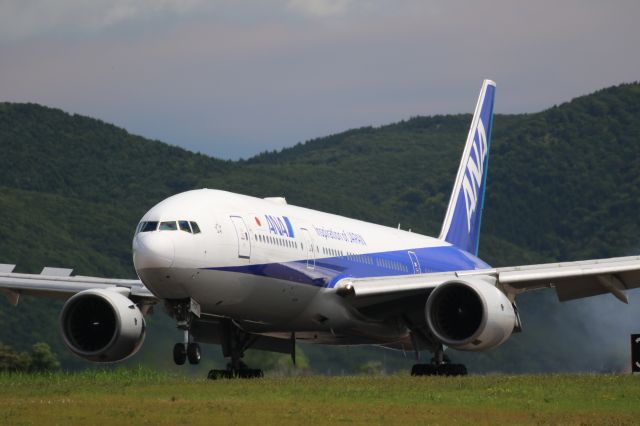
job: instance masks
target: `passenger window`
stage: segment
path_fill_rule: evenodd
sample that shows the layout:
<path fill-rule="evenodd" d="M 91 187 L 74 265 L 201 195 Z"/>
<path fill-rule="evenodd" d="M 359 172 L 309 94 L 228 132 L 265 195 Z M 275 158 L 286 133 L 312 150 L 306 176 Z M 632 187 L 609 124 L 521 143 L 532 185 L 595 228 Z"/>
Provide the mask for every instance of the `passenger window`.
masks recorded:
<path fill-rule="evenodd" d="M 190 227 L 188 221 L 180 221 L 178 222 L 180 230 L 190 233 L 192 232 Z"/>
<path fill-rule="evenodd" d="M 166 222 L 161 222 L 160 225 L 159 230 L 163 230 L 170 231 L 177 230 L 177 226 L 175 221 L 164 221 Z"/>
<path fill-rule="evenodd" d="M 191 220 L 190 224 L 194 234 L 197 234 L 201 232 L 201 231 L 197 223 L 192 221 Z"/>
<path fill-rule="evenodd" d="M 144 224 L 142 227 L 140 232 L 149 232 L 154 231 L 156 230 L 158 226 L 158 222 L 156 221 L 152 221 L 150 222 L 144 222 Z"/>

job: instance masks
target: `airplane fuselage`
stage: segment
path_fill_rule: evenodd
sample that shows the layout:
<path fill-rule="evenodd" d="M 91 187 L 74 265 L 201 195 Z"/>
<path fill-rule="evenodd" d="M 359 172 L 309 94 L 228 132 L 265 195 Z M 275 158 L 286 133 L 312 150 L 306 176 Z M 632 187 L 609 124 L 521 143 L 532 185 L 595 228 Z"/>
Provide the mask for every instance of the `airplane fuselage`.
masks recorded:
<path fill-rule="evenodd" d="M 320 343 L 382 343 L 407 339 L 408 329 L 402 324 L 373 322 L 366 319 L 332 291 L 338 281 L 345 278 L 388 276 L 488 268 L 480 259 L 441 240 L 414 233 L 286 204 L 283 198 L 261 199 L 217 190 L 201 189 L 178 194 L 162 201 L 143 216 L 133 241 L 134 265 L 139 276 L 147 288 L 158 298 L 169 300 L 190 298 L 198 302 L 204 315 L 232 318 L 249 331 L 275 335 L 296 332 L 300 338 L 312 336 Z"/>

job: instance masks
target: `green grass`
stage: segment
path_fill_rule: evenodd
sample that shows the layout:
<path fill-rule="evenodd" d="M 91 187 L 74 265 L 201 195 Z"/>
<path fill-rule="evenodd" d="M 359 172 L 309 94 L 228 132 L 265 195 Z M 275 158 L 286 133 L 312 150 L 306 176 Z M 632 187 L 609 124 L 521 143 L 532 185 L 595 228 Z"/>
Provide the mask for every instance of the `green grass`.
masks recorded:
<path fill-rule="evenodd" d="M 640 415 L 640 377 L 628 375 L 613 375 L 471 376 L 454 378 L 434 377 L 413 378 L 405 376 L 296 377 L 288 378 L 269 377 L 259 380 L 232 380 L 210 381 L 139 369 L 69 374 L 62 373 L 38 375 L 0 374 L 0 424 L 257 424 L 324 424 L 328 423 L 375 424 L 633 424 Z"/>

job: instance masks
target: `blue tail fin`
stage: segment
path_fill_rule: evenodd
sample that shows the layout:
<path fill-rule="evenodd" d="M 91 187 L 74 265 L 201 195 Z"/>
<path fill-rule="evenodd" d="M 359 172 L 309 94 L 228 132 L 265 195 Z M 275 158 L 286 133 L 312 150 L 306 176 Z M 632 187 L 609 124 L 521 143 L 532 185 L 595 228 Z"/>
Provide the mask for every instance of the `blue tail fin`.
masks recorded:
<path fill-rule="evenodd" d="M 493 109 L 495 93 L 495 83 L 490 80 L 484 80 L 479 96 L 452 193 L 441 232 L 440 238 L 476 256 L 478 250 L 481 220 L 488 166 L 490 142 L 493 119 Z"/>

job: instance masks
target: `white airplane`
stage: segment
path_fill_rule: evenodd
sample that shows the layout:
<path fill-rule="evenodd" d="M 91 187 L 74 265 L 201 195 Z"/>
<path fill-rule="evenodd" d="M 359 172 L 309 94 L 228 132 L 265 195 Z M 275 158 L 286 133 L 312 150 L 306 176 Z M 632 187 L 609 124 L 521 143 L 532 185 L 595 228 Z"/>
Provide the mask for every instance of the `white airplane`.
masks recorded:
<path fill-rule="evenodd" d="M 200 343 L 218 343 L 229 362 L 226 369 L 210 371 L 209 377 L 260 377 L 262 370 L 250 369 L 241 360 L 248 347 L 291 354 L 295 363 L 295 341 L 335 345 L 375 345 L 408 351 L 432 351 L 435 355 L 431 363 L 414 365 L 412 375 L 466 375 L 465 366 L 446 362 L 444 348 L 478 352 L 496 347 L 522 328 L 514 298 L 525 291 L 554 287 L 561 301 L 608 293 L 626 303 L 625 289 L 640 287 L 640 256 L 537 265 L 492 268 L 477 257 L 492 126 L 495 82 L 484 80 L 439 238 L 435 238 L 290 205 L 282 198 L 256 198 L 218 190 L 205 189 L 189 191 L 169 197 L 144 214 L 133 238 L 133 260 L 139 281 L 72 276 L 69 269 L 45 268 L 40 275 L 12 273 L 14 265 L 0 265 L 0 288 L 14 305 L 22 294 L 66 299 L 60 317 L 60 330 L 65 343 L 74 354 L 93 362 L 116 362 L 136 353 L 145 339 L 145 316 L 155 304 L 162 304 L 184 332 L 184 341 L 174 345 L 173 356 L 177 364 L 200 362 Z"/>

